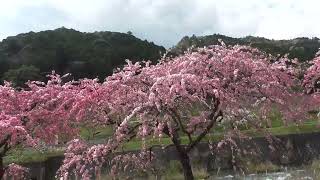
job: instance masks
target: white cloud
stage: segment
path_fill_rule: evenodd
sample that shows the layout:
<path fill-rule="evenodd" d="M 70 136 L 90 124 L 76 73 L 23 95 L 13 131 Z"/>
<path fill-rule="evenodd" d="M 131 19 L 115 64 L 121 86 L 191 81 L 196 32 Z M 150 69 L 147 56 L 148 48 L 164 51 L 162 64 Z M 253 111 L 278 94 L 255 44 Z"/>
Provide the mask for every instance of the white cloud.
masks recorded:
<path fill-rule="evenodd" d="M 185 35 L 204 35 L 208 34 L 219 33 L 237 37 L 249 35 L 254 35 L 277 39 L 292 38 L 299 36 L 320 36 L 320 25 L 317 24 L 317 19 L 320 15 L 318 8 L 320 4 L 317 0 L 266 0 L 262 1 L 252 0 L 226 0 L 222 1 L 218 0 L 106 0 L 34 0 L 30 1 L 22 0 L 2 0 L 0 10 L 0 39 L 10 35 L 31 31 L 37 31 L 57 28 L 63 26 L 76 29 L 82 31 L 116 31 L 126 32 L 130 30 L 138 37 L 169 47 L 175 44 Z"/>

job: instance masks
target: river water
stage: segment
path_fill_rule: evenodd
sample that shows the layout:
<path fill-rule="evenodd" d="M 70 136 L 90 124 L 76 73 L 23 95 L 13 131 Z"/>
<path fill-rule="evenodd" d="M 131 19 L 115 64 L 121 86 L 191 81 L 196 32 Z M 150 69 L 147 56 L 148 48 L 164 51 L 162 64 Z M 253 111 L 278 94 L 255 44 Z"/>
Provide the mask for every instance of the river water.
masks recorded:
<path fill-rule="evenodd" d="M 230 174 L 226 173 L 224 173 L 220 175 L 213 175 L 208 179 L 227 180 L 319 180 L 320 176 L 316 176 L 317 172 L 311 172 L 307 170 L 303 169 L 294 169 L 283 172 L 264 173 L 258 174 L 239 175 L 235 175 L 231 173 Z"/>

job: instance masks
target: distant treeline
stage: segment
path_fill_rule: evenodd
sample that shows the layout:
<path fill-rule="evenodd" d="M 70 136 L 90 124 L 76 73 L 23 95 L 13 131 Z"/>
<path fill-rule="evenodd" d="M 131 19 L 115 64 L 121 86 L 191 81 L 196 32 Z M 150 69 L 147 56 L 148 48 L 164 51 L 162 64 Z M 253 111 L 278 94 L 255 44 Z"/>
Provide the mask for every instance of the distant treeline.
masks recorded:
<path fill-rule="evenodd" d="M 287 54 L 289 58 L 298 58 L 300 62 L 304 62 L 313 59 L 316 53 L 320 47 L 320 39 L 316 38 L 309 39 L 304 37 L 287 40 L 272 40 L 260 37 L 249 36 L 242 38 L 234 38 L 218 34 L 203 36 L 194 36 L 196 35 L 190 37 L 186 36 L 171 50 L 171 55 L 177 55 L 182 53 L 191 47 L 202 47 L 215 44 L 222 44 L 218 41 L 222 40 L 225 44 L 230 45 L 237 45 L 235 44 L 244 45 L 249 45 L 257 48 L 261 50 L 274 56 L 279 56 L 279 57 L 283 56 Z"/>

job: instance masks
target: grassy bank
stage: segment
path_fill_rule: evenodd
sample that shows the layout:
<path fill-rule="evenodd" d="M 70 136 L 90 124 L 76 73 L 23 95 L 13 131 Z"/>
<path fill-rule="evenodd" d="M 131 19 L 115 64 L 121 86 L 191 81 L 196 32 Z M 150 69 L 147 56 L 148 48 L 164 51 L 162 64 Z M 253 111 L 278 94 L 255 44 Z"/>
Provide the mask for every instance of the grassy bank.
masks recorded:
<path fill-rule="evenodd" d="M 6 164 L 14 162 L 17 163 L 30 163 L 41 162 L 45 161 L 49 158 L 54 157 L 63 156 L 64 151 L 64 147 L 59 148 L 54 148 L 42 150 L 32 149 L 16 149 L 9 153 L 10 154 L 3 159 Z M 320 132 L 317 121 L 309 121 L 301 125 L 297 125 L 281 126 L 278 124 L 271 128 L 267 128 L 265 129 L 275 136 L 294 134 L 300 134 Z M 81 134 L 82 138 L 88 140 L 92 143 L 102 143 L 104 139 L 108 137 L 112 134 L 112 130 L 108 128 L 100 128 L 95 130 L 89 129 L 82 129 Z M 139 139 L 135 139 L 131 141 L 124 144 L 122 148 L 119 148 L 119 151 L 127 151 L 140 150 L 142 143 Z M 165 137 L 160 140 L 156 139 L 151 139 L 146 142 L 149 147 L 156 145 L 166 146 L 171 144 L 170 138 Z M 205 137 L 203 141 L 209 141 L 207 140 L 216 141 L 223 139 L 223 132 L 219 131 L 217 133 L 208 135 Z M 264 137 L 264 132 L 248 129 L 246 129 L 241 132 L 252 137 Z M 183 144 L 188 144 L 188 138 L 183 136 L 181 140 Z"/>

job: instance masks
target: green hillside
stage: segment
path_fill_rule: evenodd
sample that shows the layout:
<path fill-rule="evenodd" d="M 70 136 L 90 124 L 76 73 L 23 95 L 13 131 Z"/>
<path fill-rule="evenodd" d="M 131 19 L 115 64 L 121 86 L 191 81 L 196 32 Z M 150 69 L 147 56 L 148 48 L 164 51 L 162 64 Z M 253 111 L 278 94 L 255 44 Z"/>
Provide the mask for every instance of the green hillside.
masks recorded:
<path fill-rule="evenodd" d="M 15 36 L 9 37 L 0 42 L 0 78 L 13 81 L 19 86 L 23 85 L 26 76 L 36 80 L 40 79 L 44 79 L 45 75 L 49 73 L 53 70 L 61 74 L 67 73 L 71 73 L 75 79 L 85 77 L 92 78 L 99 77 L 100 79 L 112 73 L 114 68 L 122 66 L 125 62 L 125 59 L 136 60 L 148 60 L 155 61 L 160 58 L 160 54 L 165 52 L 165 47 L 158 46 L 151 42 L 140 40 L 130 33 L 106 32 L 83 33 L 72 29 L 60 28 L 55 30 L 42 31 L 37 33 L 31 32 Z"/>
<path fill-rule="evenodd" d="M 39 32 L 31 32 L 9 37 L 0 42 L 0 79 L 14 82 L 16 86 L 22 87 L 27 80 L 45 80 L 46 75 L 53 70 L 60 74 L 71 73 L 73 79 L 84 78 L 94 78 L 98 77 L 102 79 L 111 74 L 115 68 L 123 66 L 127 58 L 133 61 L 149 60 L 156 62 L 166 50 L 164 47 L 156 45 L 152 42 L 136 38 L 131 32 L 126 33 L 112 32 L 106 31 L 102 32 L 86 33 L 62 27 L 57 29 Z M 288 53 L 289 58 L 298 58 L 302 63 L 313 58 L 320 47 L 320 40 L 317 38 L 298 38 L 290 40 L 274 40 L 258 37 L 249 36 L 242 38 L 234 38 L 218 34 L 204 36 L 186 36 L 171 49 L 169 51 L 169 55 L 176 56 L 182 53 L 191 47 L 201 47 L 216 44 L 220 44 L 219 39 L 228 45 L 233 45 L 237 44 L 244 45 L 249 45 L 276 56 L 283 56 Z"/>

